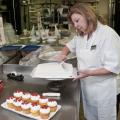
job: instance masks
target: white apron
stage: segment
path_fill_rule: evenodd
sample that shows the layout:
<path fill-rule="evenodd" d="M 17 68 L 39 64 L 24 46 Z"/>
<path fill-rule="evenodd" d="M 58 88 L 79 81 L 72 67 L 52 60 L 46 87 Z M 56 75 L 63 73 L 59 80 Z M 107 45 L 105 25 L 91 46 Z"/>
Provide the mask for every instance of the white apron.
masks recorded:
<path fill-rule="evenodd" d="M 116 120 L 116 81 L 114 75 L 105 75 L 101 76 L 91 76 L 86 78 L 80 79 L 81 81 L 81 85 L 83 101 L 83 105 L 85 113 L 85 118 L 88 120 Z M 90 69 L 97 68 L 102 65 L 100 65 L 100 60 L 99 55 L 100 55 L 99 51 L 96 50 L 82 49 L 83 50 L 79 49 L 81 50 L 77 53 L 78 65 L 78 69 Z"/>

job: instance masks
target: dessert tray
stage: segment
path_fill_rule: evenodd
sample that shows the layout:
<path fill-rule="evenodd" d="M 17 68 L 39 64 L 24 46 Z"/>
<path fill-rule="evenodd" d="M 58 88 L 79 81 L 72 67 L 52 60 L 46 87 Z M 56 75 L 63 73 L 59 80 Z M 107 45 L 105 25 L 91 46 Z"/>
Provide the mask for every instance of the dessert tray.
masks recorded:
<path fill-rule="evenodd" d="M 40 118 L 40 116 L 35 117 L 35 116 L 30 115 L 32 114 L 26 114 L 21 111 L 19 112 L 13 109 L 7 107 L 7 103 L 5 102 L 1 104 L 1 108 L 2 106 L 3 108 L 16 113 L 30 118 L 37 120 L 49 120 L 61 109 L 61 105 L 57 105 L 57 110 L 55 112 L 51 112 L 49 118 L 48 119 L 44 119 Z"/>
<path fill-rule="evenodd" d="M 49 120 L 61 109 L 61 105 L 58 105 L 56 99 L 50 98 L 46 96 L 60 96 L 60 93 L 52 93 L 48 92 L 48 93 L 39 94 L 36 92 L 30 92 L 21 90 L 17 90 L 13 92 L 12 96 L 8 96 L 10 97 L 6 98 L 5 103 L 4 101 L 1 105 L 1 107 L 5 109 L 13 112 L 24 116 L 30 118 L 37 120 Z M 55 109 L 52 108 L 52 106 L 56 105 Z M 49 109 L 47 111 L 48 106 L 50 108 L 50 112 Z M 27 111 L 26 109 L 27 106 Z M 45 118 L 47 119 L 42 119 Z M 35 109 L 36 111 L 34 111 Z M 37 111 L 37 113 L 35 112 Z M 44 115 L 45 113 L 45 117 Z M 43 112 L 40 112 L 41 111 Z"/>
<path fill-rule="evenodd" d="M 37 67 L 35 67 L 31 73 L 31 76 L 34 78 L 39 78 L 54 79 L 61 79 L 70 78 L 74 78 L 75 76 L 75 72 L 73 68 L 72 64 L 67 63 L 63 62 L 63 63 L 56 62 L 52 62 L 50 63 L 45 63 L 37 65 Z"/>

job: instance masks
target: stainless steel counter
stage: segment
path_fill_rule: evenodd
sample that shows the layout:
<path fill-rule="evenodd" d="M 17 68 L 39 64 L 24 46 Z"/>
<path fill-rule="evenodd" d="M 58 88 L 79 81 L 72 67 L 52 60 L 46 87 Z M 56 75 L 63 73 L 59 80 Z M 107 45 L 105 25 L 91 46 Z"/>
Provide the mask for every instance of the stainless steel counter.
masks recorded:
<path fill-rule="evenodd" d="M 18 89 L 24 90 L 32 92 L 37 92 L 40 94 L 44 92 L 51 92 L 51 90 L 47 88 L 48 84 L 52 81 L 48 81 L 43 79 L 35 79 L 31 78 L 30 73 L 34 67 L 32 66 L 29 67 L 25 66 L 13 65 L 15 64 L 11 65 L 5 65 L 1 66 L 2 71 L 0 72 L 3 72 L 2 76 L 0 76 L 4 81 L 4 89 L 2 93 L 0 93 L 0 104 L 3 103 L 8 96 L 12 95 L 13 92 Z M 60 111 L 56 112 L 58 113 L 50 120 L 79 120 L 79 116 L 80 98 L 80 86 L 79 81 L 73 82 L 69 79 L 68 79 L 61 81 L 64 86 L 63 88 L 58 91 L 61 93 L 61 97 L 57 98 L 57 102 L 62 106 L 60 110 Z M 10 111 L 6 110 L 1 107 L 0 108 L 0 120 L 31 120 L 31 119 Z M 17 73 L 21 73 L 25 76 L 24 81 L 20 82 L 11 80 L 7 80 L 6 74 L 13 71 L 16 71 Z"/>
<path fill-rule="evenodd" d="M 5 64 L 18 64 L 20 59 L 21 59 L 21 54 L 19 52 L 14 56 L 8 57 L 4 55 L 2 59 L 0 61 L 0 65 Z"/>

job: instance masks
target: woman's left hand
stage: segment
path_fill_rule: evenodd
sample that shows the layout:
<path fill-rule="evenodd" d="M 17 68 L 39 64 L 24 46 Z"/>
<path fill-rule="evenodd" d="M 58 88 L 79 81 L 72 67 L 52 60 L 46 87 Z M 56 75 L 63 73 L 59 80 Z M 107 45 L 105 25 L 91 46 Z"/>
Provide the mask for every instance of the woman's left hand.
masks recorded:
<path fill-rule="evenodd" d="M 87 77 L 89 76 L 90 70 L 80 70 L 79 73 L 79 75 L 78 75 L 73 79 L 76 80 Z"/>
<path fill-rule="evenodd" d="M 85 78 L 89 76 L 95 76 L 102 75 L 111 74 L 112 72 L 104 68 L 97 68 L 95 69 L 91 69 L 81 70 L 79 71 L 79 75 L 76 76 L 73 80 L 73 81 L 76 80 L 83 78 Z"/>

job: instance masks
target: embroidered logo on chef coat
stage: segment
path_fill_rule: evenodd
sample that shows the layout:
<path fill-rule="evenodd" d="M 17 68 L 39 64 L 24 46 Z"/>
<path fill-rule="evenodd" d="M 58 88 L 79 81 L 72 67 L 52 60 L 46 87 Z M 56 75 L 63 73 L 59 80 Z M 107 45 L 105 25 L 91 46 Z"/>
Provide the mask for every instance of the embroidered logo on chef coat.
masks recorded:
<path fill-rule="evenodd" d="M 97 45 L 96 47 L 96 45 L 92 45 L 90 50 L 96 50 Z"/>

